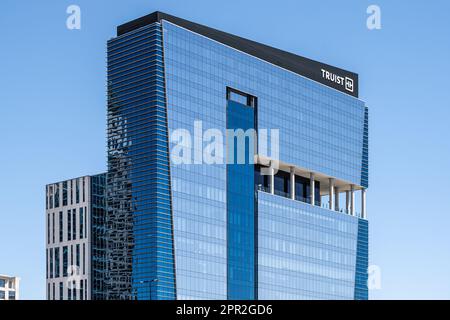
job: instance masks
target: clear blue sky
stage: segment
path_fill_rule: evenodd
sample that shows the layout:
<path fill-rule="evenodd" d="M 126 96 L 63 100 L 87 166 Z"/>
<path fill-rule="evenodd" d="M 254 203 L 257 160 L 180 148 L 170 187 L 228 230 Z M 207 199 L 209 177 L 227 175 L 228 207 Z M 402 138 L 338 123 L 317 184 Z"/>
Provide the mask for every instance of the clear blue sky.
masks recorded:
<path fill-rule="evenodd" d="M 368 210 L 370 221 L 370 263 L 381 266 L 383 289 L 369 292 L 372 299 L 411 298 L 450 298 L 450 169 L 450 147 L 449 130 L 450 108 L 450 26 L 448 20 L 450 5 L 448 1 L 391 1 L 387 0 L 309 1 L 268 1 L 156 0 L 116 1 L 106 0 L 36 1 L 2 0 L 0 15 L 0 134 L 2 138 L 0 158 L 0 272 L 22 277 L 22 297 L 26 299 L 45 299 L 45 218 L 44 187 L 47 183 L 106 170 L 105 124 L 106 116 L 105 68 L 106 64 L 106 41 L 115 35 L 117 25 L 154 11 L 159 10 L 359 73 L 360 77 L 360 96 L 370 107 L 370 188 L 368 194 Z M 82 12 L 82 29 L 76 32 L 66 29 L 66 7 L 71 4 L 80 5 Z M 380 5 L 382 12 L 382 30 L 370 32 L 366 27 L 366 8 L 371 4 Z"/>

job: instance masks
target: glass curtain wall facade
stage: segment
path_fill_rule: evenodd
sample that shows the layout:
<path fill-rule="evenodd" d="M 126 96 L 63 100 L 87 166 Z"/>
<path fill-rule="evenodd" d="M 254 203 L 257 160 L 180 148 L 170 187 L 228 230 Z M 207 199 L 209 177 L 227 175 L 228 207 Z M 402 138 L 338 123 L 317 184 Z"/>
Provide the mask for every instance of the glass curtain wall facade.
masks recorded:
<path fill-rule="evenodd" d="M 91 244 L 90 248 L 91 254 L 91 300 L 106 300 L 106 285 L 105 287 L 107 264 L 106 257 L 107 239 L 106 216 L 107 211 L 106 200 L 106 185 L 107 173 L 91 176 L 90 183 L 90 188 L 91 206 L 90 210 L 91 214 L 90 226 L 91 230 Z M 86 213 L 81 208 L 80 211 L 79 221 L 80 235 L 83 236 L 83 226 Z M 85 255 L 87 247 L 83 246 L 83 256 Z M 86 266 L 82 266 L 84 269 Z"/>
<path fill-rule="evenodd" d="M 132 299 L 367 299 L 367 258 L 368 224 L 364 217 L 323 207 L 321 198 L 327 195 L 327 180 L 332 178 L 352 188 L 368 188 L 368 111 L 363 101 L 188 29 L 165 19 L 138 27 L 138 23 L 108 42 L 108 197 L 110 204 L 108 215 L 109 239 L 109 298 Z M 318 173 L 310 177 L 298 172 L 293 176 L 295 189 L 292 196 L 289 170 L 281 170 L 272 178 L 259 174 L 260 164 L 234 166 L 224 163 L 206 164 L 195 156 L 197 150 L 201 153 L 208 144 L 203 135 L 207 129 L 222 131 L 238 128 L 279 129 L 279 160 L 298 170 Z M 169 152 L 175 145 L 169 134 L 179 129 L 193 133 L 192 164 L 177 164 L 169 161 Z M 230 99 L 229 87 L 257 99 L 257 108 L 248 105 L 248 100 Z M 254 152 L 259 156 L 271 158 L 270 150 L 258 146 Z M 229 141 L 225 139 L 218 144 L 226 151 L 229 146 Z M 311 192 L 313 186 L 315 200 L 313 204 Z"/>
<path fill-rule="evenodd" d="M 219 120 L 218 128 L 224 131 L 225 123 L 224 114 L 225 108 L 224 91 L 228 85 L 258 97 L 258 128 L 280 128 L 280 160 L 361 184 L 361 177 L 365 107 L 362 101 L 327 88 L 321 85 L 184 29 L 163 20 L 164 30 L 168 101 L 170 130 L 191 127 L 195 120 L 206 122 L 211 118 Z M 354 299 L 357 232 L 357 218 L 306 205 L 299 209 L 300 203 L 258 191 L 258 238 L 257 275 L 257 298 L 262 299 Z M 274 219 L 283 220 L 280 209 L 269 209 L 261 203 L 261 199 L 274 204 L 285 202 L 285 206 L 296 212 L 290 226 L 305 230 L 316 226 L 303 221 L 300 210 L 309 211 L 316 220 L 331 219 L 325 213 L 341 220 L 340 235 L 332 236 L 338 231 L 330 228 L 321 233 L 326 243 L 314 243 L 320 238 L 314 233 L 301 244 L 314 257 L 299 254 L 284 262 L 278 250 L 267 251 L 262 245 L 269 244 L 285 248 L 302 242 L 291 233 L 288 240 L 286 223 L 280 223 L 271 234 L 263 229 L 269 224 L 276 226 Z M 178 268 L 191 268 L 192 273 L 198 272 L 195 265 L 183 265 L 184 258 L 179 258 L 176 246 L 175 255 Z M 192 170 L 188 166 L 185 170 L 173 169 L 175 179 L 181 179 Z M 207 209 L 196 208 L 196 216 L 203 216 L 203 223 L 208 223 Z M 198 179 L 189 179 L 190 190 L 203 188 Z M 206 290 L 192 297 L 198 298 L 211 298 Z M 315 255 L 330 257 L 307 264 L 307 260 L 313 260 Z M 309 180 L 304 191 L 298 197 L 309 197 Z M 226 220 L 218 225 L 223 235 L 227 229 Z M 217 186 L 223 194 L 227 189 L 227 183 L 223 182 Z M 181 285 L 184 274 L 177 277 L 180 293 L 184 289 Z M 230 268 L 230 261 L 223 261 L 223 269 Z M 190 292 L 196 284 L 189 284 L 185 290 Z M 175 227 L 180 217 L 174 212 Z M 230 298 L 230 284 L 226 290 L 222 289 Z M 190 251 L 191 258 L 197 257 L 196 251 Z M 316 205 L 320 198 L 316 189 Z M 204 177 L 208 170 L 192 169 L 202 171 Z M 174 205 L 179 201 L 174 193 Z M 178 119 L 177 123 L 171 122 L 172 118 Z M 175 243 L 177 243 L 177 234 L 175 230 Z M 240 224 L 244 225 L 241 215 Z M 228 198 L 228 205 L 233 200 Z M 258 150 L 260 154 L 265 150 Z"/>
<path fill-rule="evenodd" d="M 107 253 L 109 262 L 108 287 L 108 299 L 135 299 L 142 300 L 175 298 L 175 272 L 173 248 L 173 234 L 167 124 L 161 24 L 156 23 L 108 41 L 108 187 L 109 211 L 108 215 L 109 241 Z"/>
<path fill-rule="evenodd" d="M 312 207 L 306 203 L 272 195 L 264 192 L 258 192 L 258 299 L 292 299 L 296 300 L 313 299 L 354 299 L 356 248 L 358 233 L 358 220 L 348 215 L 338 213 L 319 207 Z"/>

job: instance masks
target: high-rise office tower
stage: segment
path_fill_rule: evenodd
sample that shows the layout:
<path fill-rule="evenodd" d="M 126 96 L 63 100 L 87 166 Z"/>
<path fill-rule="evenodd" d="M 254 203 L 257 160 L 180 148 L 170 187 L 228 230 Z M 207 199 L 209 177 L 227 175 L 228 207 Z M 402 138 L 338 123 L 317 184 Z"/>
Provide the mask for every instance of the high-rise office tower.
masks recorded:
<path fill-rule="evenodd" d="M 96 175 L 86 176 L 46 185 L 46 287 L 48 300 L 76 300 L 105 299 L 104 278 L 106 267 L 105 255 L 106 243 L 106 227 L 105 223 L 106 213 L 106 173 Z"/>
<path fill-rule="evenodd" d="M 366 212 L 366 189 L 368 185 L 368 108 L 358 97 L 358 78 L 357 74 L 159 12 L 156 12 L 117 27 L 117 36 L 108 41 L 108 204 L 107 295 L 109 299 L 367 299 L 368 227 Z M 244 141 L 244 153 L 240 155 L 239 141 Z"/>

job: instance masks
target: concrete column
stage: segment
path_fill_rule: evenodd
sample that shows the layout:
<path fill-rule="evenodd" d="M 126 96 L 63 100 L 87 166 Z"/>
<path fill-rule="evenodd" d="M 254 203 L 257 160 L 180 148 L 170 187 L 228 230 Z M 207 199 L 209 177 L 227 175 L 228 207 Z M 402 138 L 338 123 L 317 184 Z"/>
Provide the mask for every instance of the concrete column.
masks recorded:
<path fill-rule="evenodd" d="M 350 196 L 350 212 L 352 216 L 355 216 L 355 198 L 354 185 L 351 185 Z"/>
<path fill-rule="evenodd" d="M 269 182 L 270 192 L 273 196 L 274 192 L 274 169 L 272 166 L 268 169 L 270 170 L 270 174 L 269 178 L 270 178 Z"/>
<path fill-rule="evenodd" d="M 19 277 L 15 277 L 15 292 L 16 300 L 20 300 L 20 279 Z M 61 195 L 61 192 L 60 193 Z M 61 199 L 60 200 L 61 202 Z"/>
<path fill-rule="evenodd" d="M 310 174 L 310 200 L 311 205 L 315 206 L 315 175 L 312 171 Z"/>
<path fill-rule="evenodd" d="M 341 210 L 340 209 L 339 198 L 339 188 L 337 187 L 335 187 L 335 199 L 334 197 L 335 202 L 335 206 L 334 210 L 337 211 Z"/>
<path fill-rule="evenodd" d="M 333 210 L 333 206 L 334 202 L 333 197 L 334 199 L 334 178 L 329 178 L 329 209 L 332 210 Z"/>
<path fill-rule="evenodd" d="M 363 219 L 367 219 L 366 206 L 366 189 L 363 188 L 361 191 L 361 216 Z"/>
<path fill-rule="evenodd" d="M 346 205 L 345 210 L 347 214 L 350 214 L 350 191 L 346 191 Z"/>
<path fill-rule="evenodd" d="M 295 169 L 296 168 L 292 167 L 290 169 L 290 198 L 293 200 L 295 200 Z"/>

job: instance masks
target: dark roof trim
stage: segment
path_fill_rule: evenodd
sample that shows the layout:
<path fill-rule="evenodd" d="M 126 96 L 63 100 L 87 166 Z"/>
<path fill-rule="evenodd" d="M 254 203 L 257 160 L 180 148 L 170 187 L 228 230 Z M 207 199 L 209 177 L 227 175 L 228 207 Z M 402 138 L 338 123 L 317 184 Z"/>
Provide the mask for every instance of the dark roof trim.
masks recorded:
<path fill-rule="evenodd" d="M 313 80 L 332 88 L 358 98 L 358 74 L 303 57 L 278 49 L 208 27 L 157 11 L 150 14 L 121 25 L 117 29 L 117 35 L 119 36 L 149 24 L 165 20 L 199 34 L 256 57 Z"/>

